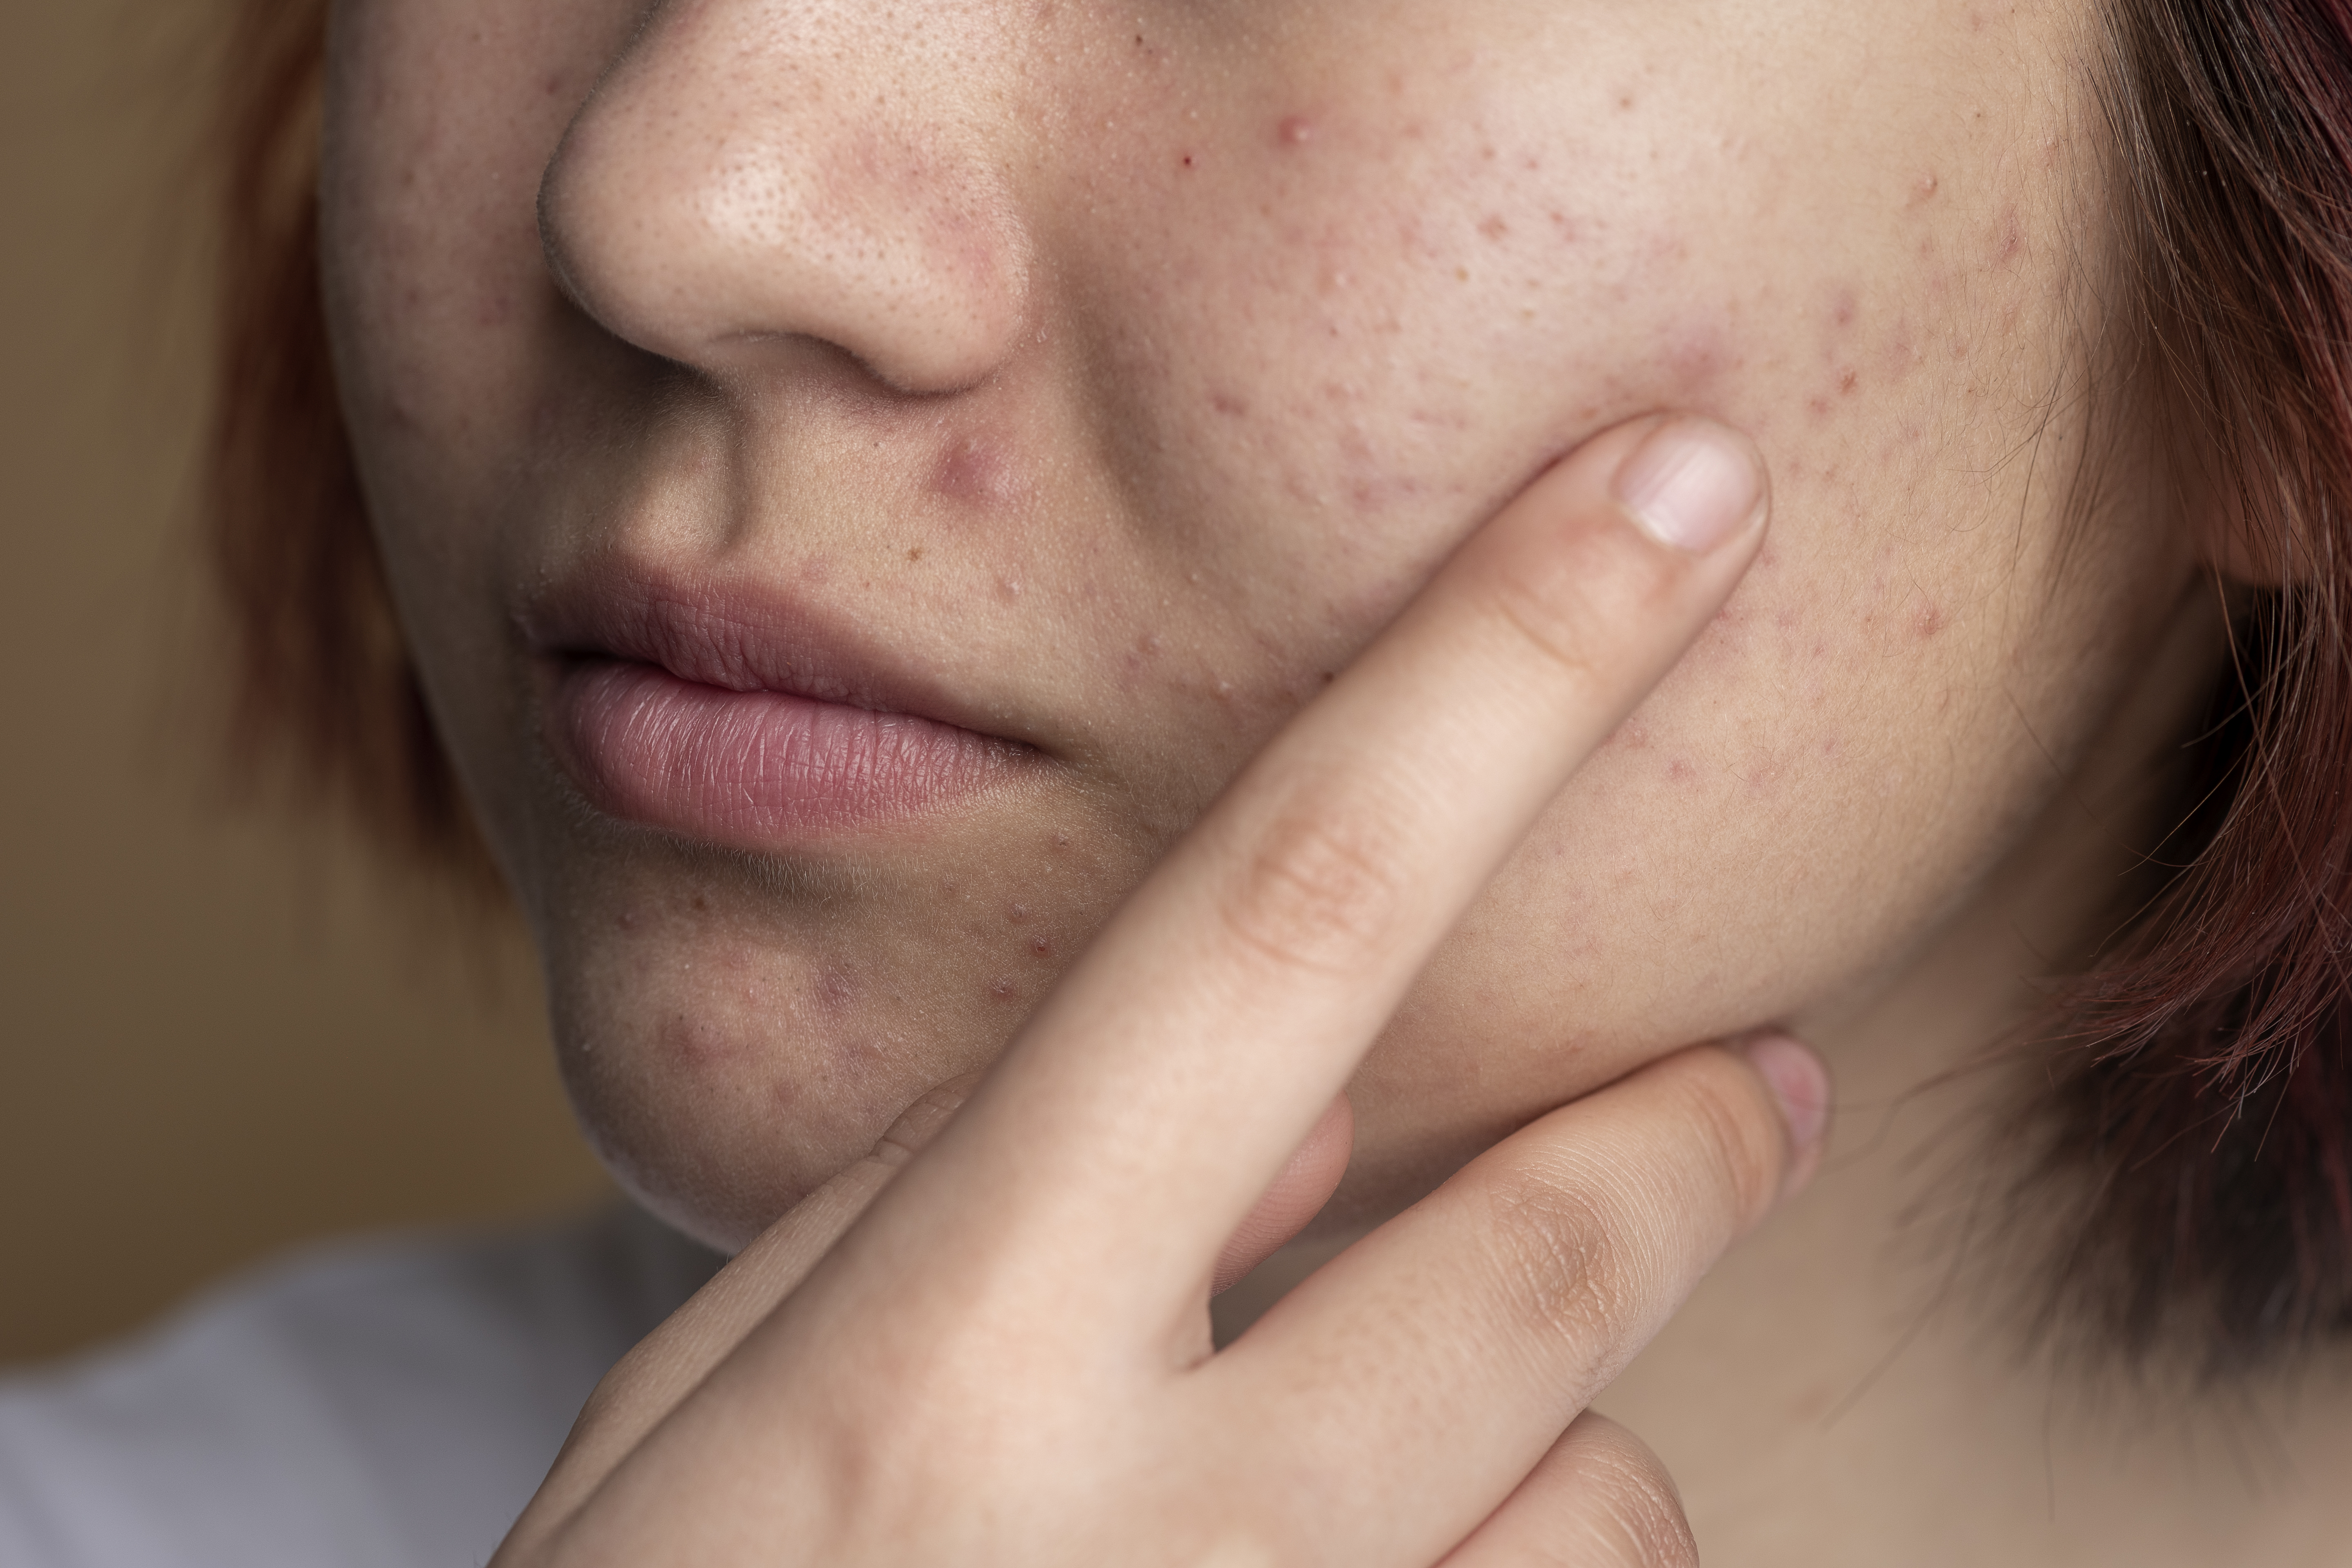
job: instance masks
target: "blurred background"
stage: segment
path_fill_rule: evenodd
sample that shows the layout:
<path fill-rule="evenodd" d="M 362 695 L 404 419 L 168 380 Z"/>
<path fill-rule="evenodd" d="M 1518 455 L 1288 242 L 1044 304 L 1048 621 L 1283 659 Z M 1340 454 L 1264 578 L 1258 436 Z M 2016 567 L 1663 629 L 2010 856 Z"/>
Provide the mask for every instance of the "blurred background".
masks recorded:
<path fill-rule="evenodd" d="M 583 1208 L 610 1192 L 573 1132 L 552 1070 L 526 944 L 503 912 L 478 913 L 375 861 L 340 826 L 236 800 L 219 754 L 218 634 L 192 541 L 190 494 L 205 412 L 206 241 L 194 157 L 216 53 L 210 0 L 7 0 L 0 5 L 0 1365 L 52 1356 L 132 1329 L 203 1283 L 306 1239 L 359 1229 L 492 1220 Z"/>

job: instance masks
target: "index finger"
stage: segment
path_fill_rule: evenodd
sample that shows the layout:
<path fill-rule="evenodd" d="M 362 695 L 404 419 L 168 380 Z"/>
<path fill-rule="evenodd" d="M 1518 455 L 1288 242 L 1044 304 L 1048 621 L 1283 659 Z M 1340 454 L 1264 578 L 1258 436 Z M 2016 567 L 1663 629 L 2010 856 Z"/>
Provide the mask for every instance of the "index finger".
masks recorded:
<path fill-rule="evenodd" d="M 1185 1302 L 1202 1289 L 1221 1245 L 1353 1069 L 1434 947 L 1564 782 L 1664 674 L 1731 591 L 1759 544 L 1766 505 L 1762 465 L 1745 437 L 1703 419 L 1664 416 L 1605 433 L 1544 473 L 1464 544 L 1387 631 L 1262 752 L 1118 914 L 1020 1034 L 994 1074 L 933 1151 L 897 1183 L 829 1268 L 879 1252 L 905 1289 L 896 1260 L 921 1256 L 928 1285 L 975 1308 L 992 1291 L 1052 1289 L 1050 1321 L 1136 1321 L 1133 1311 Z M 1005 1265 L 1081 1257 L 1084 1271 Z M 1118 1298 L 1082 1303 L 1076 1289 Z"/>

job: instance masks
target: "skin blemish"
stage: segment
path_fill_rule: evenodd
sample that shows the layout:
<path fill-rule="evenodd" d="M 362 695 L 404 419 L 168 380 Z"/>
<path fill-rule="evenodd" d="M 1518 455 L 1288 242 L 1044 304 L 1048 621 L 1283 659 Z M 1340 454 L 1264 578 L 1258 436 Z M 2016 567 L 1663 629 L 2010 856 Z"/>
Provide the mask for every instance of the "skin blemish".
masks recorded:
<path fill-rule="evenodd" d="M 1937 637 L 1946 626 L 1948 621 L 1939 606 L 1930 603 L 1922 605 L 1912 617 L 1911 627 L 1914 636 L 1920 641 L 1928 641 Z"/>
<path fill-rule="evenodd" d="M 1838 384 L 1841 395 L 1851 395 L 1854 391 L 1858 383 L 1858 373 L 1850 367 L 1841 373 L 1838 379 Z"/>
<path fill-rule="evenodd" d="M 1009 1001 L 1017 1000 L 1020 994 L 1020 988 L 1011 977 L 1000 975 L 992 979 L 988 985 L 989 994 L 997 1000 Z"/>
<path fill-rule="evenodd" d="M 1478 225 L 1479 231 L 1487 240 L 1498 242 L 1507 237 L 1509 232 L 1507 222 L 1499 215 L 1490 215 Z"/>
<path fill-rule="evenodd" d="M 933 476 L 933 488 L 940 494 L 961 501 L 992 506 L 1006 504 L 1019 499 L 1020 487 L 1011 464 L 993 442 L 975 434 L 955 441 L 940 458 Z"/>
<path fill-rule="evenodd" d="M 926 549 L 922 546 L 919 545 L 908 548 L 906 553 L 906 559 L 910 563 L 920 562 L 924 557 Z"/>
<path fill-rule="evenodd" d="M 1939 188 L 1939 177 L 1934 171 L 1925 173 L 1914 182 L 1911 189 L 1909 205 L 1919 205 L 1931 199 L 1937 195 Z"/>
<path fill-rule="evenodd" d="M 1302 146 L 1313 140 L 1316 131 L 1314 124 L 1306 116 L 1293 114 L 1283 118 L 1276 128 L 1275 139 L 1277 144 L 1287 147 Z"/>
<path fill-rule="evenodd" d="M 1051 940 L 1043 934 L 1030 938 L 1028 945 L 1031 952 L 1037 957 L 1043 958 L 1050 956 L 1053 951 Z"/>
<path fill-rule="evenodd" d="M 1211 404 L 1215 412 L 1230 417 L 1244 417 L 1250 413 L 1250 405 L 1243 396 L 1228 392 L 1220 391 L 1211 394 Z"/>
<path fill-rule="evenodd" d="M 2012 208 L 2005 212 L 1996 231 L 1995 259 L 1998 263 L 2009 263 L 2019 256 L 2024 247 L 2024 231 L 2020 215 Z"/>
<path fill-rule="evenodd" d="M 707 1018 L 680 1013 L 665 1019 L 658 1031 L 657 1045 L 660 1054 L 690 1071 L 716 1065 L 739 1053 L 736 1045 L 716 1023 Z"/>
<path fill-rule="evenodd" d="M 1665 771 L 1665 777 L 1672 783 L 1689 783 L 1696 777 L 1696 771 L 1689 762 L 1681 758 L 1675 758 L 1668 762 Z"/>
<path fill-rule="evenodd" d="M 1024 923 L 1030 917 L 1031 912 L 1027 906 L 1015 902 L 1007 910 L 1007 918 L 1010 922 L 1016 924 Z"/>
<path fill-rule="evenodd" d="M 1183 168 L 1190 169 L 1195 167 L 1195 155 L 1190 153 L 1181 154 L 1181 163 Z"/>

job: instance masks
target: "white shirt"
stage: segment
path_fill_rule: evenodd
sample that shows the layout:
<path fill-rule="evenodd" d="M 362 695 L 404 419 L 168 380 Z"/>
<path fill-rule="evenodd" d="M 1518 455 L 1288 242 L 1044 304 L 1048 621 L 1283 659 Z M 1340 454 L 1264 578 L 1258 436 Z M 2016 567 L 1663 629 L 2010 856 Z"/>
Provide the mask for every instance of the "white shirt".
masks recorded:
<path fill-rule="evenodd" d="M 589 1220 L 500 1234 L 383 1239 L 321 1247 L 211 1291 L 137 1341 L 53 1367 L 0 1376 L 0 1568 L 467 1568 L 485 1563 L 541 1479 L 584 1399 L 609 1366 L 691 1294 L 720 1260 L 640 1215 L 617 1211 Z"/>

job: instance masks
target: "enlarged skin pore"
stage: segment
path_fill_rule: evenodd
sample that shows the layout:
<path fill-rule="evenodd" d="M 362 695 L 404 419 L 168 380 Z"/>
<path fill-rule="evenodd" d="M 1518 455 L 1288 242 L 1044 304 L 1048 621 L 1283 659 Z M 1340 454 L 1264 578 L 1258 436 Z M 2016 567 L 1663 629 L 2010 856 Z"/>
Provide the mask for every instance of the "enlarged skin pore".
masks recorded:
<path fill-rule="evenodd" d="M 1687 1042 L 1780 1020 L 1825 1029 L 1908 973 L 1953 919 L 1980 907 L 1990 872 L 2087 766 L 2194 573 L 2194 542 L 2144 496 L 2071 523 L 2066 503 L 2084 444 L 2087 282 L 2105 265 L 2086 4 L 1300 0 L 1237 5 L 679 0 L 649 16 L 624 0 L 346 0 L 335 25 L 326 196 L 331 317 L 354 434 L 404 622 L 462 773 L 543 947 L 562 1062 L 587 1127 L 622 1177 L 680 1226 L 734 1247 L 858 1153 L 926 1087 L 987 1061 L 1108 910 L 1251 752 L 1381 628 L 1462 538 L 1564 450 L 1645 409 L 1695 409 L 1751 432 L 1770 464 L 1776 515 L 1766 555 L 1696 649 L 1569 788 L 1443 952 L 1354 1082 L 1358 1154 L 1329 1224 L 1355 1225 L 1411 1197 L 1507 1128 Z M 949 810 L 783 847 L 686 844 L 591 811 L 543 744 L 550 668 L 527 631 L 546 585 L 616 561 L 751 587 L 969 726 L 1030 748 L 1013 777 Z M 2012 993 L 1971 983 L 1965 1004 L 1996 1023 Z"/>

